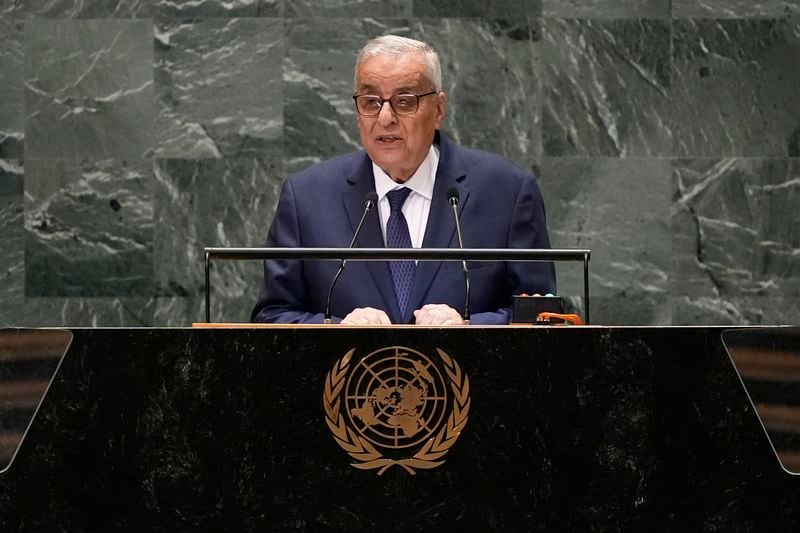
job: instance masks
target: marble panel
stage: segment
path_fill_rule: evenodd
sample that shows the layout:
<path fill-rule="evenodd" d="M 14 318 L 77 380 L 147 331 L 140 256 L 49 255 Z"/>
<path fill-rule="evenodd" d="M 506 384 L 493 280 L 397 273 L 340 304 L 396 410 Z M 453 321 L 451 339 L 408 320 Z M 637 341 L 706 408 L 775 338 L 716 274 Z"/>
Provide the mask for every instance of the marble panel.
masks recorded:
<path fill-rule="evenodd" d="M 146 327 L 152 326 L 153 305 L 147 298 L 63 298 L 49 297 L 47 298 L 26 298 L 23 308 L 21 326 L 32 327 Z"/>
<path fill-rule="evenodd" d="M 512 19 L 519 17 L 539 17 L 542 12 L 542 0 L 495 0 L 491 1 L 473 0 L 414 0 L 414 15 L 418 17 L 470 17 Z"/>
<path fill-rule="evenodd" d="M 444 88 L 448 95 L 447 113 L 443 129 L 461 144 L 502 154 L 520 164 L 541 152 L 541 135 L 540 106 L 541 100 L 540 32 L 538 19 L 522 17 L 514 20 L 446 19 L 425 19 L 413 24 L 412 36 L 427 41 L 438 51 L 442 65 Z"/>
<path fill-rule="evenodd" d="M 675 200 L 672 209 L 672 267 L 670 294 L 676 297 L 686 297 L 703 305 L 708 302 L 725 310 L 723 304 L 732 299 L 773 298 L 796 298 L 800 291 L 800 227 L 797 223 L 797 207 L 800 203 L 800 162 L 792 159 L 725 158 L 716 159 L 676 160 L 674 164 Z M 752 320 L 743 309 L 738 315 L 731 309 L 726 315 Z"/>
<path fill-rule="evenodd" d="M 141 157 L 152 145 L 154 108 L 152 95 L 153 75 L 152 27 L 150 21 L 106 20 L 30 20 L 25 23 L 25 44 L 27 75 L 25 94 L 26 128 L 26 156 L 44 158 L 87 158 L 101 159 L 115 157 L 130 158 Z"/>
<path fill-rule="evenodd" d="M 158 323 L 180 323 L 184 325 L 204 318 L 204 247 L 221 246 L 262 246 L 277 202 L 282 176 L 280 165 L 270 160 L 238 158 L 221 160 L 156 160 L 156 195 L 155 206 L 156 224 L 155 237 L 156 292 L 159 297 L 155 315 Z M 213 261 L 211 273 L 215 319 L 223 317 L 249 322 L 249 313 L 257 297 L 263 271 L 260 261 Z M 168 298 L 183 299 L 187 301 L 161 301 Z"/>
<path fill-rule="evenodd" d="M 547 17 L 573 19 L 580 18 L 624 19 L 635 18 L 664 19 L 670 18 L 670 0 L 542 0 L 542 6 L 543 16 Z"/>
<path fill-rule="evenodd" d="M 306 19 L 287 20 L 286 51 L 283 74 L 285 102 L 284 112 L 285 124 L 284 132 L 286 167 L 288 172 L 296 171 L 333 156 L 351 152 L 361 148 L 356 122 L 356 115 L 352 99 L 355 63 L 358 52 L 369 39 L 384 34 L 409 35 L 410 29 L 404 18 L 386 20 L 345 18 L 331 19 Z"/>
<path fill-rule="evenodd" d="M 183 327 L 189 325 L 194 322 L 205 322 L 205 314 L 204 299 L 199 297 L 192 298 L 176 297 L 158 297 L 153 300 L 154 310 L 153 322 L 155 327 Z M 215 320 L 214 315 L 211 320 Z"/>
<path fill-rule="evenodd" d="M 276 155 L 281 153 L 283 142 L 281 70 L 284 53 L 284 24 L 281 18 L 219 18 L 185 22 L 160 22 L 155 30 L 155 81 L 159 110 L 156 156 L 179 158 Z"/>
<path fill-rule="evenodd" d="M 63 160 L 27 159 L 25 171 L 25 228 L 26 296 L 148 296 L 152 294 L 153 268 L 152 262 L 153 230 L 152 169 L 147 161 L 104 160 L 99 162 Z"/>
<path fill-rule="evenodd" d="M 0 303 L 0 325 L 14 325 L 18 320 L 24 294 L 24 231 L 23 208 L 23 168 L 18 160 L 0 160 L 0 251 Z"/>
<path fill-rule="evenodd" d="M 413 0 L 285 0 L 285 6 L 286 16 L 299 18 L 308 17 L 408 17 L 412 16 Z"/>
<path fill-rule="evenodd" d="M 670 106 L 670 22 L 658 20 L 579 20 L 545 19 L 543 23 L 543 146 L 545 156 L 670 156 L 673 148 L 672 133 L 669 128 Z"/>
<path fill-rule="evenodd" d="M 664 293 L 658 294 L 629 292 L 615 296 L 594 296 L 590 291 L 590 320 L 592 325 L 609 326 L 667 326 L 672 325 L 672 312 L 671 301 L 668 295 Z M 585 319 L 584 297 L 580 296 L 566 295 L 561 292 L 565 312 L 577 314 Z"/>
<path fill-rule="evenodd" d="M 675 20 L 674 25 L 673 123 L 670 128 L 674 133 L 675 155 L 696 157 L 743 156 L 779 157 L 800 155 L 800 74 L 800 19 L 781 20 Z"/>
<path fill-rule="evenodd" d="M 247 277 L 241 280 L 251 289 L 234 296 L 226 294 L 218 290 L 225 281 L 220 279 L 212 279 L 211 302 L 211 311 L 210 318 L 211 322 L 239 323 L 249 323 L 251 312 L 254 306 L 263 273 L 259 265 L 258 272 L 247 272 Z M 173 297 L 158 297 L 153 301 L 154 310 L 153 325 L 157 327 L 187 327 L 198 322 L 205 322 L 205 300 L 202 296 L 189 298 Z"/>
<path fill-rule="evenodd" d="M 0 20 L 11 20 L 15 18 L 22 18 L 22 11 L 21 0 L 0 0 Z"/>
<path fill-rule="evenodd" d="M 123 18 L 152 18 L 155 0 L 26 0 L 20 0 L 20 6 L 24 1 L 24 5 L 21 9 L 26 17 L 53 19 L 100 19 Z"/>
<path fill-rule="evenodd" d="M 760 297 L 738 296 L 725 298 L 696 296 L 678 296 L 670 299 L 673 321 L 675 325 L 800 325 L 800 300 L 795 296 L 767 297 Z"/>
<path fill-rule="evenodd" d="M 259 17 L 278 17 L 283 16 L 283 5 L 286 0 L 197 0 L 193 1 L 177 0 L 152 0 L 155 5 L 156 15 L 159 20 L 195 20 L 208 18 Z"/>
<path fill-rule="evenodd" d="M 796 0 L 671 0 L 672 6 L 672 14 L 674 18 L 712 18 L 716 19 L 727 18 L 777 18 L 791 16 L 800 12 L 800 3 Z"/>
<path fill-rule="evenodd" d="M 23 24 L 19 21 L 7 20 L 3 15 L 0 19 L 0 76 L 3 80 L 0 84 L 0 159 L 17 159 L 23 157 L 24 137 L 24 119 L 23 112 L 24 94 L 23 90 L 25 57 L 24 53 Z"/>
<path fill-rule="evenodd" d="M 668 160 L 599 158 L 575 159 L 545 158 L 541 166 L 540 184 L 546 204 L 551 243 L 554 248 L 589 248 L 592 252 L 590 263 L 590 298 L 616 298 L 619 305 L 650 306 L 646 316 L 662 321 L 659 309 L 668 290 L 668 276 L 670 264 L 669 210 L 672 190 L 670 165 Z M 558 263 L 557 268 L 559 293 L 563 295 L 583 295 L 583 269 L 581 263 Z M 618 317 L 633 318 L 620 309 L 619 314 L 598 315 L 593 321 L 612 322 Z"/>

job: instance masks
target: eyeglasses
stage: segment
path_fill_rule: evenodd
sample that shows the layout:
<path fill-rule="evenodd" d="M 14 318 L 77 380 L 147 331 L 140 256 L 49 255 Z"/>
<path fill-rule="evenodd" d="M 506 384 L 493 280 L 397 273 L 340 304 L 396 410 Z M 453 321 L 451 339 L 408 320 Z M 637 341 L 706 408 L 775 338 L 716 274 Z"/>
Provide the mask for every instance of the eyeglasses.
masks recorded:
<path fill-rule="evenodd" d="M 437 90 L 422 94 L 401 94 L 395 95 L 388 99 L 383 99 L 382 97 L 374 95 L 354 95 L 353 98 L 355 102 L 357 111 L 360 115 L 367 116 L 375 116 L 379 114 L 383 107 L 384 103 L 388 101 L 393 111 L 398 115 L 410 115 L 417 112 L 419 105 L 419 99 L 426 96 L 437 94 Z"/>

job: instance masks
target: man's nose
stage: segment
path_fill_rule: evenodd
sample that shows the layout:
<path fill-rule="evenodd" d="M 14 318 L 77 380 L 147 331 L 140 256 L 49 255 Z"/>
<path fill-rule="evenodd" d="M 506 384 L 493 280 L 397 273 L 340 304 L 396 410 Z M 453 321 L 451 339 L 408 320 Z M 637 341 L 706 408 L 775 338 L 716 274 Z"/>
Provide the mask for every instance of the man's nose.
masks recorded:
<path fill-rule="evenodd" d="M 391 124 L 398 120 L 389 100 L 384 100 L 378 115 L 378 120 L 382 125 L 386 125 Z"/>

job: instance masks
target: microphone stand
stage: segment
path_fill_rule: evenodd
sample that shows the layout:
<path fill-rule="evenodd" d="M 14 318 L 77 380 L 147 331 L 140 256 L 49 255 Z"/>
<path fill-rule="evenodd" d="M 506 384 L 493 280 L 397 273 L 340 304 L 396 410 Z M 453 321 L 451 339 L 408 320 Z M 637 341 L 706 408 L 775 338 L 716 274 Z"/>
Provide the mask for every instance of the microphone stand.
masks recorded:
<path fill-rule="evenodd" d="M 342 274 L 346 266 L 347 260 L 342 260 L 338 269 L 334 276 L 330 285 L 327 297 L 324 318 L 324 324 L 331 324 L 332 320 L 331 303 L 333 290 Z M 373 190 L 366 195 L 364 211 L 348 248 L 353 248 L 369 211 L 373 208 L 377 199 L 377 195 Z"/>
<path fill-rule="evenodd" d="M 460 226 L 460 222 L 457 209 L 458 202 L 460 197 L 458 192 L 455 188 L 451 188 L 448 192 L 448 200 L 452 207 L 454 215 L 457 235 L 460 249 L 464 249 L 462 234 Z M 470 280 L 466 260 L 462 260 L 462 269 L 465 281 L 465 302 L 463 318 L 465 324 L 470 324 L 470 312 L 469 308 L 470 296 Z"/>

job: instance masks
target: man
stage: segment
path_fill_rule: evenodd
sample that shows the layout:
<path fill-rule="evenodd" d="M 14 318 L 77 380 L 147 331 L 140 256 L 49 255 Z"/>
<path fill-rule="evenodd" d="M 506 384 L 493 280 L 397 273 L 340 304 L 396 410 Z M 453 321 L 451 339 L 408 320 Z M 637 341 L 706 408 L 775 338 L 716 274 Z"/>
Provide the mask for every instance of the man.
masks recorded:
<path fill-rule="evenodd" d="M 446 248 L 458 245 L 448 191 L 457 189 L 464 245 L 471 248 L 549 248 L 543 202 L 534 178 L 499 156 L 460 147 L 438 131 L 445 115 L 447 96 L 442 90 L 441 69 L 437 54 L 425 43 L 397 36 L 383 36 L 370 41 L 359 54 L 355 74 L 355 100 L 359 132 L 364 150 L 315 165 L 286 180 L 266 243 L 273 247 L 348 247 L 365 207 L 365 198 L 370 191 L 378 193 L 377 208 L 369 212 L 355 246 L 359 247 L 408 247 Z M 334 320 L 346 324 L 376 324 L 409 323 L 436 325 L 461 324 L 464 304 L 464 278 L 459 262 L 350 262 L 334 291 L 332 301 Z M 261 322 L 321 323 L 329 286 L 338 266 L 338 261 L 265 261 L 265 276 L 251 320 Z M 551 263 L 478 263 L 470 265 L 472 324 L 508 324 L 513 294 L 555 292 L 555 274 Z"/>

